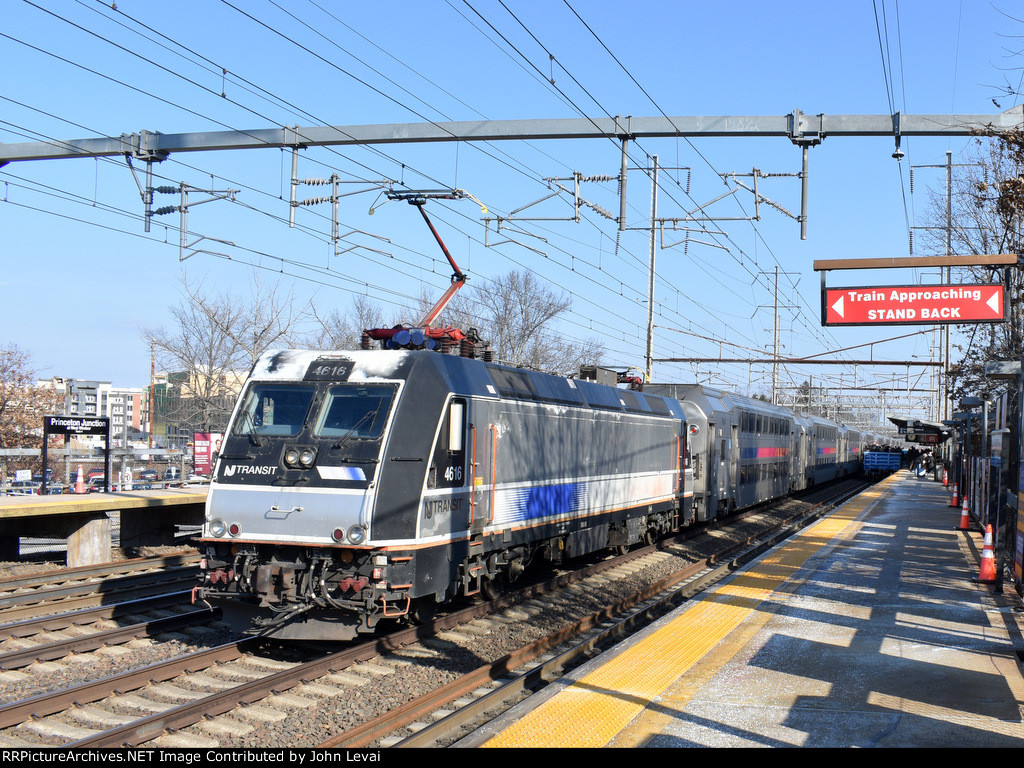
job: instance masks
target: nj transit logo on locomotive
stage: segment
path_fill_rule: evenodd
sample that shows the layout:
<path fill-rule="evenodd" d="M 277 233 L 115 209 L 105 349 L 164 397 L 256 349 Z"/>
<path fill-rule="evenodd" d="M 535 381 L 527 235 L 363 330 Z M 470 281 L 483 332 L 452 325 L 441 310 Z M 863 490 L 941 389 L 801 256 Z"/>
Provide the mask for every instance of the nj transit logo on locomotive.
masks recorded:
<path fill-rule="evenodd" d="M 423 510 L 425 518 L 429 519 L 436 515 L 453 515 L 460 516 L 463 512 L 465 499 L 461 497 L 444 497 L 435 499 L 423 498 Z"/>
<path fill-rule="evenodd" d="M 277 473 L 277 467 L 264 465 L 262 466 L 236 465 L 224 465 L 222 476 L 226 478 L 235 476 L 236 472 L 240 475 L 254 474 L 257 475 L 272 475 Z"/>

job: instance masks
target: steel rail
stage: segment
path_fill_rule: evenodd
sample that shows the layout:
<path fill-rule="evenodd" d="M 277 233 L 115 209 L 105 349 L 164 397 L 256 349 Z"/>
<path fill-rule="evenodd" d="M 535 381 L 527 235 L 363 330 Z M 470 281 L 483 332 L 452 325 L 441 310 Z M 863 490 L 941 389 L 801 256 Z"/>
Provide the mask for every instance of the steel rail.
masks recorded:
<path fill-rule="evenodd" d="M 160 618 L 59 641 L 39 645 L 0 655 L 0 670 L 18 669 L 37 662 L 59 659 L 74 653 L 88 652 L 107 645 L 116 645 L 138 637 L 154 635 L 163 632 L 212 620 L 220 616 L 220 610 L 208 607 L 203 607 L 172 616 Z"/>
<path fill-rule="evenodd" d="M 71 706 L 98 701 L 112 694 L 133 690 L 155 682 L 163 682 L 183 673 L 198 671 L 217 663 L 229 661 L 242 657 L 248 649 L 258 644 L 258 638 L 248 638 L 220 645 L 201 652 L 180 657 L 76 686 L 65 690 L 43 694 L 24 700 L 0 706 L 0 729 L 17 725 L 33 717 L 40 717 L 60 712 Z"/>
<path fill-rule="evenodd" d="M 119 747 L 137 746 L 155 738 L 165 731 L 184 728 L 205 718 L 222 714 L 242 704 L 255 702 L 274 692 L 283 690 L 400 648 L 459 625 L 530 598 L 555 591 L 583 578 L 639 557 L 663 544 L 641 549 L 612 561 L 606 561 L 557 577 L 542 584 L 536 584 L 490 602 L 473 605 L 438 618 L 426 625 L 411 627 L 342 651 L 336 652 L 195 701 L 187 703 L 68 745 L 74 748 Z M 4 727 L 4 710 L 0 708 L 0 727 Z"/>
<path fill-rule="evenodd" d="M 47 615 L 0 625 L 0 640 L 15 637 L 20 638 L 29 637 L 44 631 L 58 631 L 73 626 L 88 625 L 104 619 L 113 619 L 126 614 L 143 612 L 154 608 L 178 604 L 190 597 L 191 590 L 180 591 L 113 604 L 81 609 L 76 611 Z"/>
<path fill-rule="evenodd" d="M 66 598 L 77 597 L 102 592 L 107 596 L 120 591 L 130 591 L 135 586 L 144 587 L 155 582 L 171 582 L 189 580 L 195 580 L 198 573 L 197 566 L 182 566 L 148 573 L 117 576 L 99 580 L 41 589 L 29 592 L 21 592 L 0 596 L 0 617 L 4 616 L 7 610 L 29 604 L 37 604 L 47 602 L 56 602 Z"/>
<path fill-rule="evenodd" d="M 18 589 L 46 588 L 56 580 L 65 581 L 85 579 L 154 568 L 163 568 L 199 563 L 199 554 L 182 553 L 152 557 L 135 558 L 96 565 L 91 565 L 68 568 L 64 568 L 54 571 L 0 579 L 0 592 L 6 592 Z"/>

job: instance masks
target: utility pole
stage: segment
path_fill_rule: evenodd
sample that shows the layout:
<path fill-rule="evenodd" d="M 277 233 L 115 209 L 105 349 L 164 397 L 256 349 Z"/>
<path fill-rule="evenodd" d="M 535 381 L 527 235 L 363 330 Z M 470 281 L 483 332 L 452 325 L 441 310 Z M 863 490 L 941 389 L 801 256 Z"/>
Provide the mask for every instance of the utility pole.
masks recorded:
<path fill-rule="evenodd" d="M 657 204 L 658 174 L 658 155 L 653 155 L 652 162 L 651 210 L 649 268 L 648 303 L 647 328 L 646 359 L 646 378 L 648 382 L 652 379 L 653 338 L 653 313 L 654 299 L 656 232 Z"/>
<path fill-rule="evenodd" d="M 151 341 L 151 374 L 149 390 L 148 417 L 148 446 L 151 450 L 153 446 L 154 419 L 155 417 L 155 403 L 154 399 L 155 387 L 155 346 Z"/>
<path fill-rule="evenodd" d="M 945 248 L 947 257 L 953 255 L 952 246 L 952 155 L 951 150 L 946 150 L 946 229 Z M 950 326 L 943 326 L 944 347 L 943 351 L 942 392 L 942 399 L 941 420 L 949 419 L 949 366 Z M 947 285 L 951 284 L 951 266 L 947 266 L 946 270 L 945 281 Z"/>
<path fill-rule="evenodd" d="M 910 170 L 910 193 L 914 194 L 914 170 L 920 168 L 945 168 L 945 227 L 913 227 L 910 236 L 910 254 L 914 255 L 913 229 L 944 229 L 944 250 L 947 257 L 953 256 L 952 237 L 952 185 L 952 171 L 953 167 L 951 150 L 947 150 L 945 163 L 941 165 L 924 165 L 912 166 Z M 937 416 L 942 420 L 947 420 L 950 414 L 949 389 L 949 357 L 951 330 L 949 326 L 943 326 L 940 332 L 940 344 L 942 351 L 942 363 L 941 380 L 937 389 L 936 397 L 941 401 L 936 409 Z M 940 282 L 946 285 L 951 285 L 951 266 L 947 265 L 944 270 L 940 267 Z"/>
<path fill-rule="evenodd" d="M 777 361 L 780 353 L 779 345 L 780 341 L 779 335 L 778 292 L 778 269 L 777 265 L 774 269 L 773 308 L 773 356 L 777 362 L 773 363 L 772 370 L 772 392 L 771 401 L 773 405 L 778 405 L 778 373 L 779 367 Z"/>

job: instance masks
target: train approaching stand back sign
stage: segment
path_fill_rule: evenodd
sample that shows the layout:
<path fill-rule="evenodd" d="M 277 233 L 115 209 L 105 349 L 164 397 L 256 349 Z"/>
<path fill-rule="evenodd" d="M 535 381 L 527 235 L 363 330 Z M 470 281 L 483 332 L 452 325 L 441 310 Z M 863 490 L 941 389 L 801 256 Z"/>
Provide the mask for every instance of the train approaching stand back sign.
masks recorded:
<path fill-rule="evenodd" d="M 976 285 L 928 285 L 827 288 L 823 298 L 823 325 L 846 325 L 996 322 L 1005 320 L 1004 286 L 997 284 Z"/>

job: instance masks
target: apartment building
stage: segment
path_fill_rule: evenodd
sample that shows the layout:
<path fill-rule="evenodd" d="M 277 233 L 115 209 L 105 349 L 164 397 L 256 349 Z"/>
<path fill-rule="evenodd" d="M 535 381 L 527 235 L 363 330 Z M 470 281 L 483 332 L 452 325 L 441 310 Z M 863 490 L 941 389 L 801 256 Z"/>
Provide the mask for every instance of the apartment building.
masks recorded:
<path fill-rule="evenodd" d="M 112 445 L 117 446 L 141 438 L 145 423 L 144 404 L 147 399 L 147 390 L 143 388 L 132 388 L 114 387 L 111 382 L 75 379 L 62 377 L 54 377 L 38 384 L 65 391 L 63 415 L 90 417 L 106 417 L 110 419 L 110 436 Z"/>

